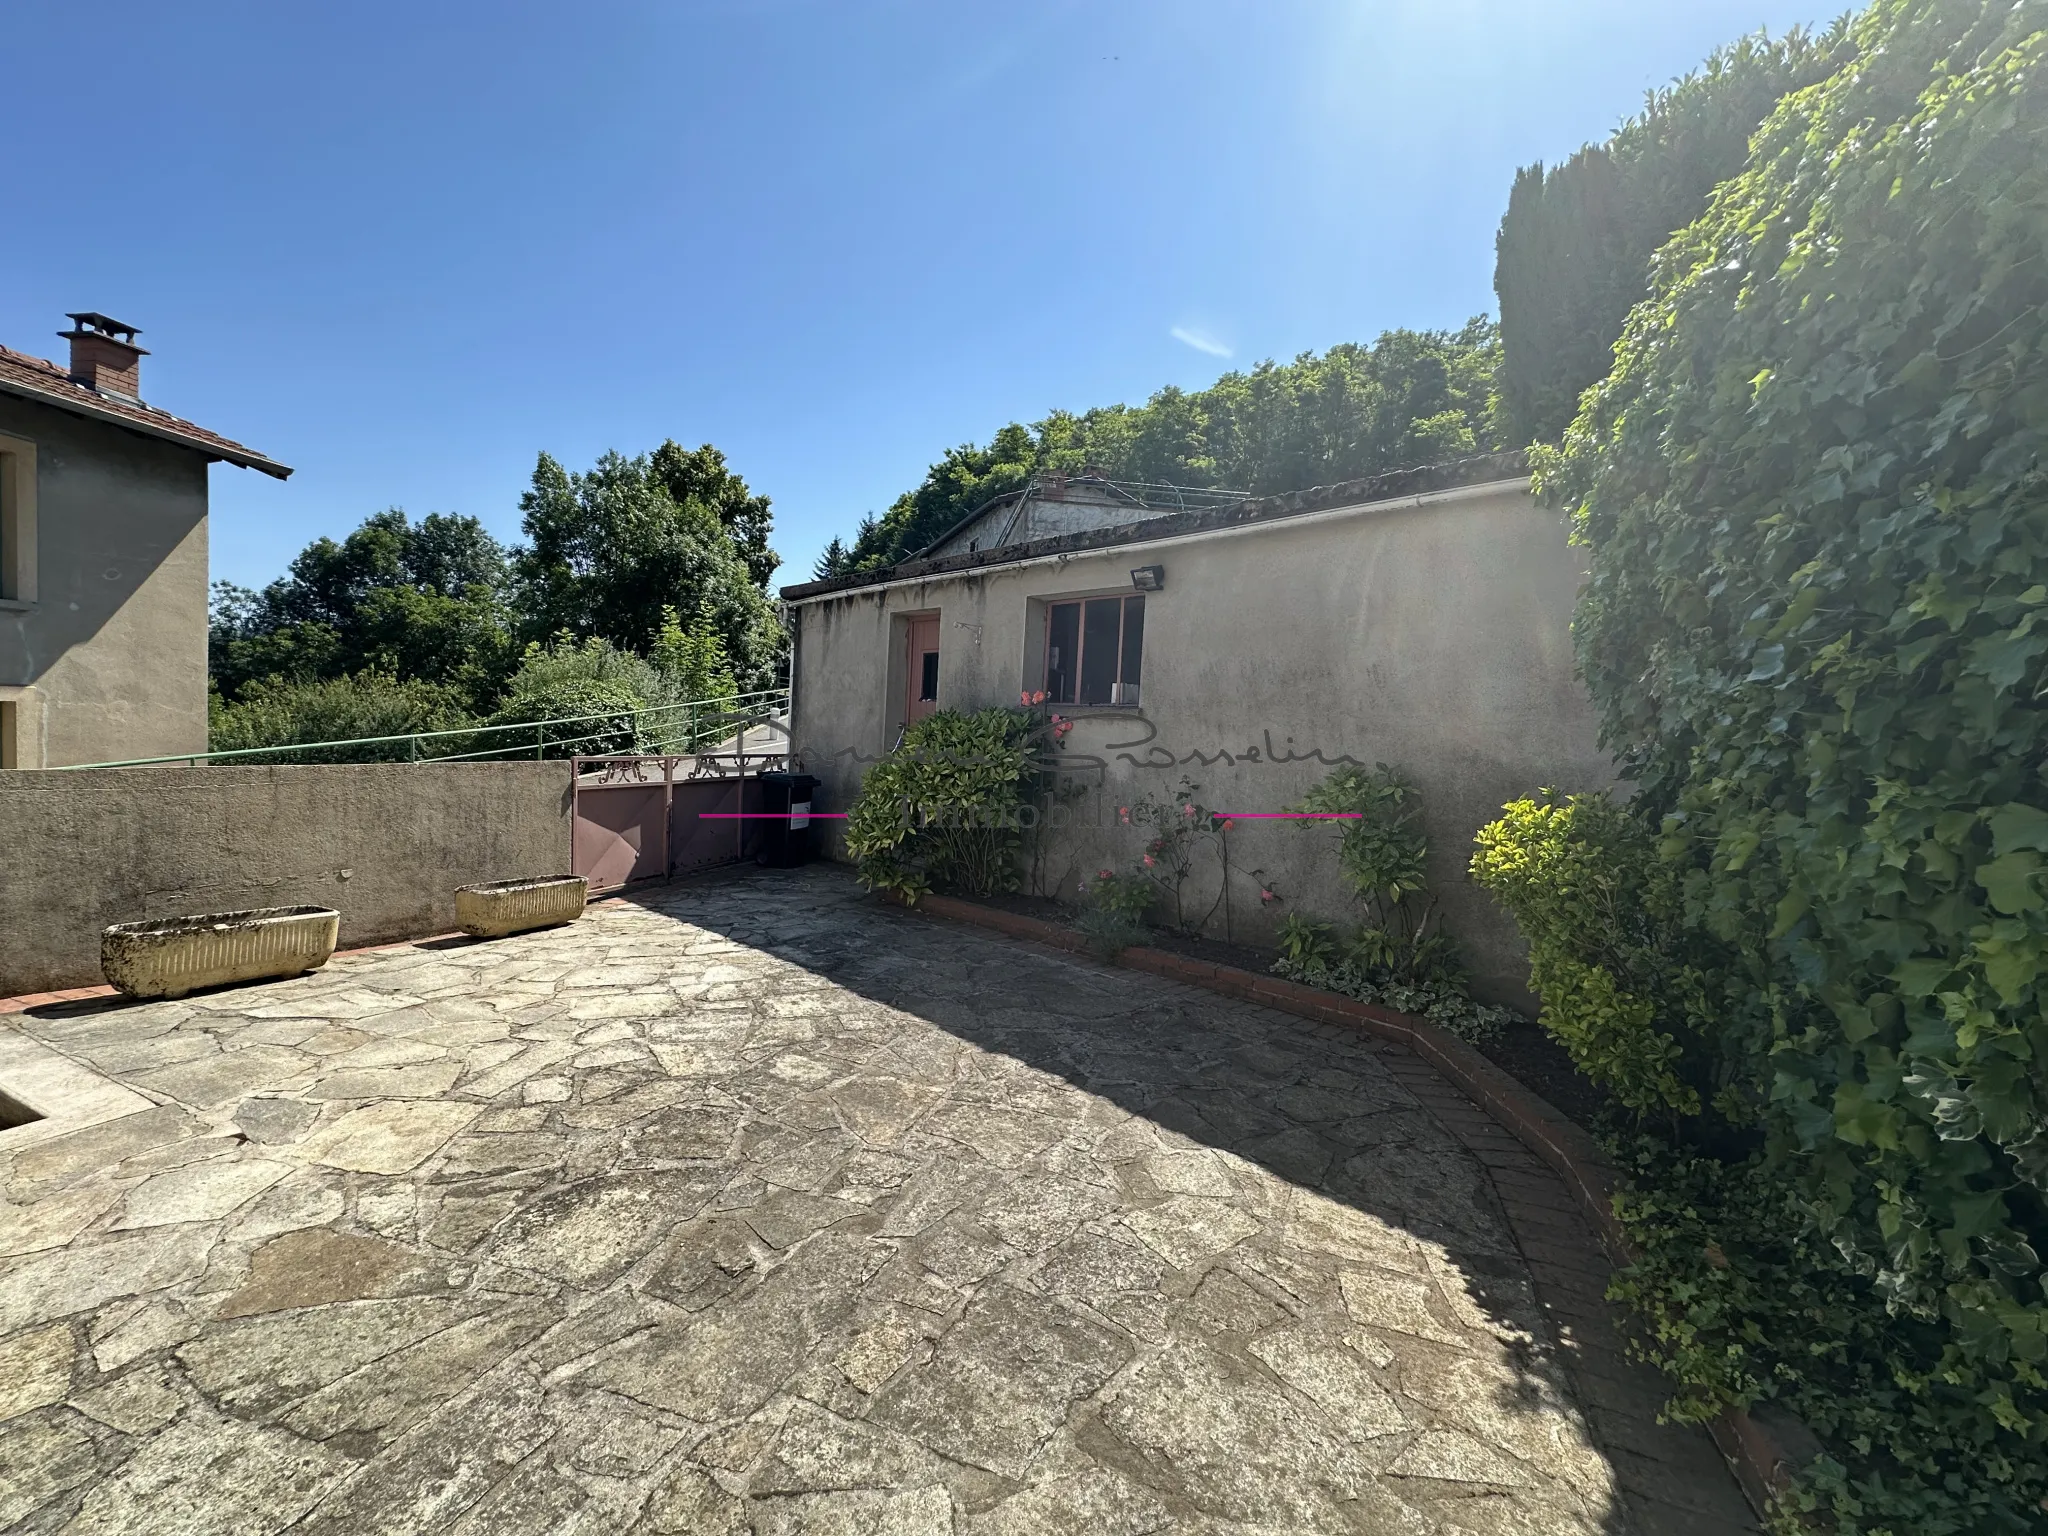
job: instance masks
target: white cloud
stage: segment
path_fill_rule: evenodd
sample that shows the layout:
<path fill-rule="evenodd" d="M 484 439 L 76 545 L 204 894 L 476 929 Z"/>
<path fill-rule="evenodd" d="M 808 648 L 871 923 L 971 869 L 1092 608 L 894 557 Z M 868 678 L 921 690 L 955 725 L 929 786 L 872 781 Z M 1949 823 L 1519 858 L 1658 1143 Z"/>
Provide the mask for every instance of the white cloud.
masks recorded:
<path fill-rule="evenodd" d="M 1231 348 L 1199 329 L 1176 325 L 1169 332 L 1173 338 L 1198 351 L 1209 355 L 1227 359 L 1234 355 Z"/>

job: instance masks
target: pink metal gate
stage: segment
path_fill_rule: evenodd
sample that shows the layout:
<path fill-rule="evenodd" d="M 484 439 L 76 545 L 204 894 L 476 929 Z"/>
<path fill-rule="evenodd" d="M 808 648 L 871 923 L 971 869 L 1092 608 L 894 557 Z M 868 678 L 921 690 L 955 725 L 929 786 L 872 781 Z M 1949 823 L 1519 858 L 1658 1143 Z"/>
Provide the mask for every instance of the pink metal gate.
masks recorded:
<path fill-rule="evenodd" d="M 759 776 L 746 774 L 747 758 L 734 764 L 735 773 L 719 773 L 709 757 L 612 756 L 575 758 L 572 765 L 572 872 L 586 876 L 593 894 L 740 861 L 752 854 L 760 825 L 744 816 L 763 808 Z"/>

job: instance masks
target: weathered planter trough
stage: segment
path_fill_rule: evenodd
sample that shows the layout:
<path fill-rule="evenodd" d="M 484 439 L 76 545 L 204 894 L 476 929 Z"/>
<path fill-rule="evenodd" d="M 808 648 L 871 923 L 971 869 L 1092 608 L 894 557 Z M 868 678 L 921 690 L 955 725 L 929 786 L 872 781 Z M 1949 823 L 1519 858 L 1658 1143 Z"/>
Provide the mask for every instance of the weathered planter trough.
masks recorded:
<path fill-rule="evenodd" d="M 523 931 L 569 923 L 581 916 L 587 900 L 587 879 L 579 875 L 564 875 L 492 882 L 458 887 L 455 894 L 457 926 L 467 933 L 481 937 L 500 937 Z"/>
<path fill-rule="evenodd" d="M 286 906 L 144 921 L 107 927 L 102 936 L 102 970 L 111 984 L 125 994 L 140 998 L 179 998 L 196 989 L 267 978 L 290 977 L 323 966 L 333 953 L 338 937 L 338 912 L 315 906 Z"/>

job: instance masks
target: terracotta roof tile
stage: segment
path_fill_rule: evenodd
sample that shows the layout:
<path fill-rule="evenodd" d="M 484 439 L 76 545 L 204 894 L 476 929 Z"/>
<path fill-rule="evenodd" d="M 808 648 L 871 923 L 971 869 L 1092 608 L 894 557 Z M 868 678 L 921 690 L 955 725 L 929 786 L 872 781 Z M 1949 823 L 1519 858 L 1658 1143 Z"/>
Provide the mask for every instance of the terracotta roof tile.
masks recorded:
<path fill-rule="evenodd" d="M 66 370 L 54 363 L 0 346 L 0 391 L 43 402 L 72 413 L 120 425 L 201 451 L 213 458 L 261 471 L 280 479 L 290 476 L 292 469 L 242 445 L 154 407 L 109 396 L 73 381 Z"/>

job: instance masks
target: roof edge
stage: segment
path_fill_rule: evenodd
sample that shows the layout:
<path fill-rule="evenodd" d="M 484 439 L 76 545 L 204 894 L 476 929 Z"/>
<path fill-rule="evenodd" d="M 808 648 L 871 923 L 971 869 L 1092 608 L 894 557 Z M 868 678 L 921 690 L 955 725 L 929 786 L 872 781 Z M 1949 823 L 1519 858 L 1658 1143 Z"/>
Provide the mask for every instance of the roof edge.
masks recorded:
<path fill-rule="evenodd" d="M 176 444 L 204 455 L 209 462 L 221 461 L 256 470 L 283 481 L 293 473 L 293 468 L 223 439 L 200 435 L 200 430 L 175 417 L 161 423 L 139 417 L 130 410 L 115 410 L 58 390 L 40 388 L 27 382 L 0 375 L 0 391 L 47 405 L 66 412 Z M 156 411 L 154 407 L 139 405 L 133 409 Z"/>
<path fill-rule="evenodd" d="M 938 577 L 1057 554 L 1107 549 L 1134 542 L 1151 542 L 1214 529 L 1267 522 L 1340 507 L 1385 502 L 1435 492 L 1525 477 L 1529 473 L 1527 451 L 1514 450 L 1403 470 L 1265 497 L 1251 497 L 1225 507 L 1170 514 L 1125 524 L 963 554 L 933 558 L 912 557 L 889 567 L 782 587 L 779 597 L 790 603 L 919 577 Z"/>

